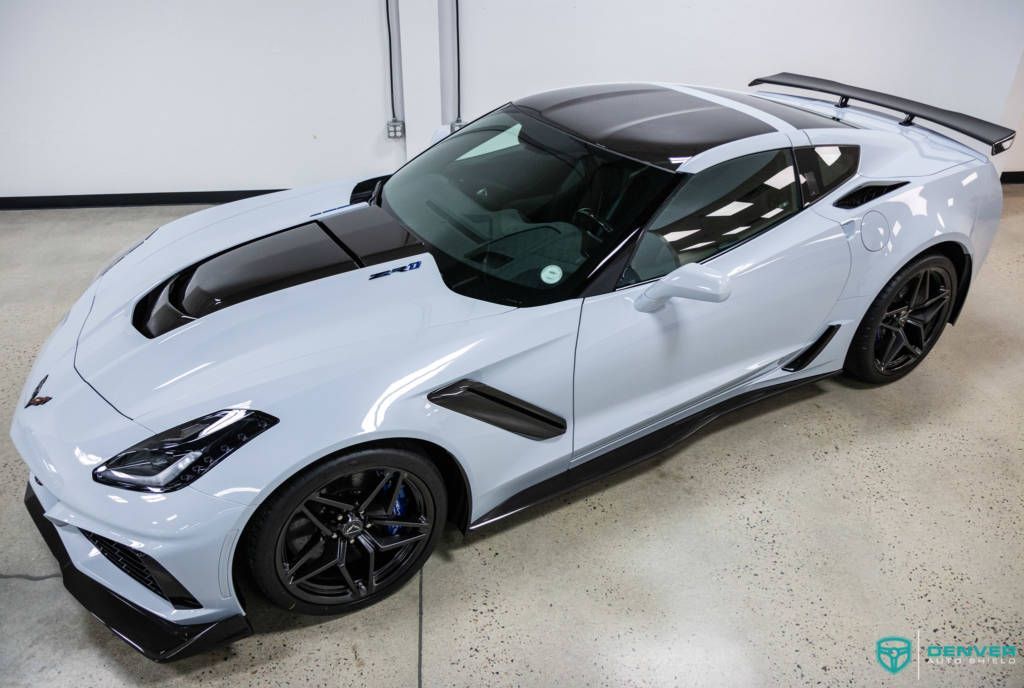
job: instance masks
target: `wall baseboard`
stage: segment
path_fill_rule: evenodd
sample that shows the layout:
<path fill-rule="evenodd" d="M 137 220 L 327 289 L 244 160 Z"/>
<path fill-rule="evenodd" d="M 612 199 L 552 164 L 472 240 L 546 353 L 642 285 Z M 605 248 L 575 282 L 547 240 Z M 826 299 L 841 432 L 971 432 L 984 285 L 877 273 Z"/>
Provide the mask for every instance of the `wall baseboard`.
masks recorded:
<path fill-rule="evenodd" d="M 0 210 L 16 210 L 107 207 L 200 204 L 219 204 L 274 192 L 281 189 L 264 189 L 262 190 L 239 190 L 217 191 L 140 193 L 34 196 L 0 197 Z"/>
<path fill-rule="evenodd" d="M 1024 171 L 1008 171 L 1002 173 L 1000 181 L 1005 184 L 1015 184 L 1024 183 Z"/>

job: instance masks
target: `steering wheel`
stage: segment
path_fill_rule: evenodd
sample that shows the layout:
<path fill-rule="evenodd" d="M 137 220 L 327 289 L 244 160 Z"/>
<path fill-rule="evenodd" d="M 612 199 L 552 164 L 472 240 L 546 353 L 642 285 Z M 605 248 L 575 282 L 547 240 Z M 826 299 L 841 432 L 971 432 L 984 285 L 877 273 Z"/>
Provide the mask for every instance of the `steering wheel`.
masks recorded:
<path fill-rule="evenodd" d="M 589 226 L 583 226 L 585 231 L 598 237 L 602 234 L 609 235 L 614 234 L 614 229 L 608 224 L 597 216 L 596 212 L 593 209 L 586 207 L 576 209 L 573 215 L 573 224 L 580 225 L 577 221 L 578 216 L 584 219 Z M 590 227 L 596 227 L 601 231 L 597 232 L 591 231 Z"/>

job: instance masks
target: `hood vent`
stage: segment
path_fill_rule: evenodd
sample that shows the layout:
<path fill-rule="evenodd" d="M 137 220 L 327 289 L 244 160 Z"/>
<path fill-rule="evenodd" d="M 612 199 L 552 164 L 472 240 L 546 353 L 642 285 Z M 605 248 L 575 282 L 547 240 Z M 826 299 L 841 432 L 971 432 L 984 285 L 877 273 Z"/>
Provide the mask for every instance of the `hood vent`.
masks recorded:
<path fill-rule="evenodd" d="M 134 326 L 145 336 L 153 338 L 221 309 L 269 293 L 332 275 L 349 271 L 359 267 L 356 261 L 333 236 L 316 223 L 307 223 L 232 248 L 208 258 L 181 271 L 156 287 L 137 304 L 133 317 Z"/>
<path fill-rule="evenodd" d="M 858 207 L 904 186 L 910 182 L 904 181 L 900 182 L 888 182 L 867 184 L 859 187 L 834 202 L 835 207 L 846 209 L 850 209 Z"/>

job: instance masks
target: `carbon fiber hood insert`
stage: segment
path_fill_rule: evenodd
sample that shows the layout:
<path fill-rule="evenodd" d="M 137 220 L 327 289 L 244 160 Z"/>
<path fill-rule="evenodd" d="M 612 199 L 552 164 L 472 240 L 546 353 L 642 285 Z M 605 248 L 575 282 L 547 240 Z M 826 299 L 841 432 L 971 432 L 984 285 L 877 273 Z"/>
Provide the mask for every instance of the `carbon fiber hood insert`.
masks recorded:
<path fill-rule="evenodd" d="M 193 264 L 173 275 L 149 292 L 137 305 L 133 314 L 133 323 L 140 332 L 151 339 L 216 311 L 256 297 L 310 281 L 423 252 L 424 246 L 388 214 L 377 206 L 359 204 L 331 216 L 276 232 L 230 248 Z"/>

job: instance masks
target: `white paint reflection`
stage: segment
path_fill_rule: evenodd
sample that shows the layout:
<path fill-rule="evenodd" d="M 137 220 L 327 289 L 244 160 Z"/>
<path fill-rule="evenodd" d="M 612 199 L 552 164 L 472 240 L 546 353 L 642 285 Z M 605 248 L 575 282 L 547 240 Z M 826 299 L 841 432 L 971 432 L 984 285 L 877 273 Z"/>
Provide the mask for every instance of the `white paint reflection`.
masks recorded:
<path fill-rule="evenodd" d="M 377 429 L 382 422 L 389 407 L 403 395 L 440 373 L 449 365 L 481 342 L 483 340 L 478 340 L 442 357 L 390 384 L 380 397 L 374 402 L 364 418 L 361 427 L 366 432 L 371 432 Z"/>
<path fill-rule="evenodd" d="M 84 466 L 93 466 L 103 461 L 102 457 L 95 455 L 89 453 L 76 446 L 74 450 L 74 454 L 77 460 Z"/>
<path fill-rule="evenodd" d="M 259 489 L 254 487 L 232 487 L 216 492 L 213 496 L 220 497 L 224 497 L 231 494 L 244 493 L 251 493 L 255 494 L 259 492 Z"/>
<path fill-rule="evenodd" d="M 893 200 L 904 203 L 914 216 L 927 216 L 928 212 L 928 205 L 927 200 L 922 196 L 923 186 L 917 186 L 904 192 L 893 198 Z"/>
<path fill-rule="evenodd" d="M 978 176 L 976 171 L 967 175 L 960 183 L 965 187 L 977 180 Z"/>
<path fill-rule="evenodd" d="M 154 391 L 161 389 L 174 383 L 208 366 L 213 364 L 213 360 L 199 365 L 161 384 L 154 388 Z"/>

